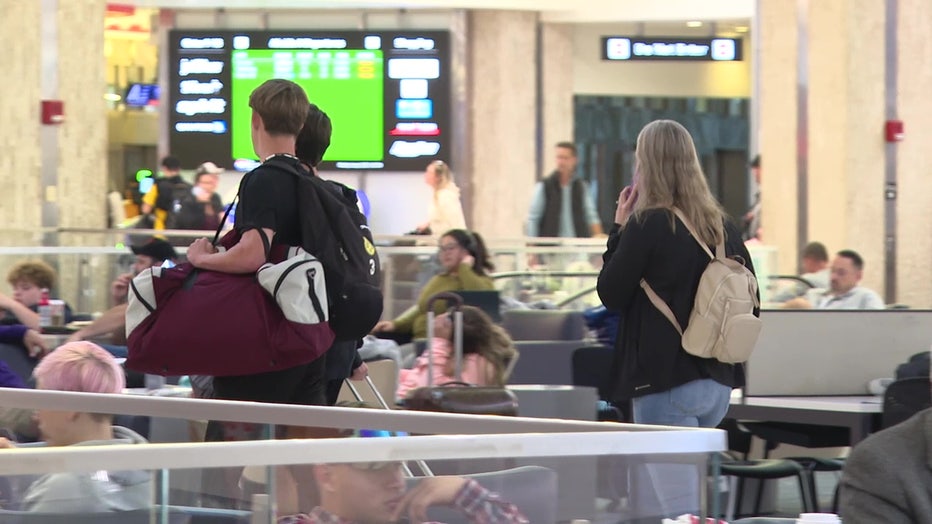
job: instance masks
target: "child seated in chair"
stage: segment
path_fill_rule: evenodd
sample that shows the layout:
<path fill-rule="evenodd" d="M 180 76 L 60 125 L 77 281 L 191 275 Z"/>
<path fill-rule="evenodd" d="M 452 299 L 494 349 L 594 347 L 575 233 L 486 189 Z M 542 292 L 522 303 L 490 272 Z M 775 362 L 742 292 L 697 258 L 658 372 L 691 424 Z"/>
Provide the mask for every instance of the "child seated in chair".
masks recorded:
<path fill-rule="evenodd" d="M 433 384 L 428 384 L 429 357 L 426 351 L 416 361 L 412 369 L 400 369 L 399 384 L 395 398 L 404 399 L 409 392 L 416 388 L 431 385 L 441 385 L 459 380 L 470 384 L 482 386 L 486 385 L 501 386 L 505 384 L 509 372 L 518 354 L 508 334 L 499 326 L 494 323 L 488 315 L 479 309 L 471 306 L 461 307 L 463 319 L 462 335 L 463 349 L 463 356 L 460 379 L 455 378 L 454 331 L 453 321 L 450 312 L 437 316 L 434 321 L 434 336 L 430 343 L 429 351 L 433 354 Z"/>

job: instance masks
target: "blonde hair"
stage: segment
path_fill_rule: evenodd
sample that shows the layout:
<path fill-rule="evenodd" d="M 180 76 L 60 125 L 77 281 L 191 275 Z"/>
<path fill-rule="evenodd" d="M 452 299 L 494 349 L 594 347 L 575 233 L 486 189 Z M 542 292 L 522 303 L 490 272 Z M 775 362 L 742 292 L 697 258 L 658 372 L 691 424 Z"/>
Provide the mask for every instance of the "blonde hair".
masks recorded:
<path fill-rule="evenodd" d="M 437 199 L 437 191 L 449 186 L 457 187 L 454 181 L 452 172 L 448 164 L 441 160 L 432 161 L 429 166 L 434 172 L 437 179 L 434 194 L 434 198 Z"/>
<path fill-rule="evenodd" d="M 637 137 L 636 158 L 638 173 L 638 198 L 634 207 L 634 218 L 640 221 L 646 210 L 658 208 L 667 209 L 678 208 L 689 219 L 703 243 L 715 245 L 724 240 L 723 220 L 725 215 L 720 205 L 710 192 L 705 176 L 700 165 L 693 141 L 688 131 L 680 123 L 670 120 L 656 120 L 645 126 Z M 670 213 L 671 225 L 675 225 L 674 215 Z"/>

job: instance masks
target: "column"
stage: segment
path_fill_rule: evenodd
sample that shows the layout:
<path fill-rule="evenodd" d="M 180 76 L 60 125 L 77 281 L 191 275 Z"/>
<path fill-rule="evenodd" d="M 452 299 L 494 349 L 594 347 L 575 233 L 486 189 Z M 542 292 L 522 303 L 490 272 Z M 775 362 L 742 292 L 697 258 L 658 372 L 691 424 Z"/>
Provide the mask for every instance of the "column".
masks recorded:
<path fill-rule="evenodd" d="M 884 3 L 873 0 L 818 0 L 809 2 L 809 99 L 808 232 L 809 240 L 823 241 L 831 252 L 852 248 L 862 255 L 866 264 L 863 285 L 884 295 L 884 148 L 883 133 L 884 111 Z"/>
<path fill-rule="evenodd" d="M 469 127 L 471 147 L 469 151 L 472 227 L 486 237 L 521 237 L 535 179 L 536 149 L 536 35 L 538 15 L 530 12 L 477 10 L 469 12 L 468 65 Z"/>
<path fill-rule="evenodd" d="M 932 34 L 932 4 L 926 0 L 898 0 L 898 85 L 897 116 L 905 122 L 905 140 L 897 145 L 897 169 L 898 187 L 897 212 L 897 301 L 918 308 L 932 308 L 932 177 L 932 156 L 929 152 L 932 137 L 932 70 L 924 64 L 932 63 L 932 46 L 929 39 Z"/>
<path fill-rule="evenodd" d="M 783 274 L 797 274 L 798 227 L 797 141 L 798 34 L 797 3 L 783 0 L 760 0 L 758 13 L 760 30 L 759 69 L 760 116 L 759 149 L 762 158 L 761 183 L 763 242 L 778 248 L 778 271 Z"/>
<path fill-rule="evenodd" d="M 106 105 L 103 96 L 106 89 L 103 22 L 106 4 L 105 0 L 83 0 L 79 2 L 58 0 L 58 91 L 66 112 L 66 122 L 59 127 L 58 147 L 59 159 L 58 164 L 59 226 L 73 228 L 105 228 L 107 224 L 106 194 L 108 190 L 107 149 L 108 134 Z M 88 240 L 89 245 L 101 244 L 100 236 Z"/>
<path fill-rule="evenodd" d="M 547 176 L 553 169 L 552 151 L 555 144 L 561 141 L 574 141 L 574 103 L 573 99 L 574 63 L 574 28 L 571 24 L 543 23 L 540 30 L 541 80 L 542 141 L 541 145 L 542 153 L 541 164 L 537 167 L 541 176 Z"/>
<path fill-rule="evenodd" d="M 29 245 L 39 240 L 23 230 L 38 228 L 41 222 L 41 203 L 39 128 L 40 110 L 40 64 L 37 51 L 41 45 L 39 26 L 42 5 L 36 1 L 0 0 L 0 35 L 15 35 L 15 38 L 6 38 L 6 51 L 0 54 L 0 70 L 4 71 L 6 81 L 0 83 L 0 114 L 3 120 L 0 131 L 0 184 L 4 189 L 0 194 L 0 246 Z"/>

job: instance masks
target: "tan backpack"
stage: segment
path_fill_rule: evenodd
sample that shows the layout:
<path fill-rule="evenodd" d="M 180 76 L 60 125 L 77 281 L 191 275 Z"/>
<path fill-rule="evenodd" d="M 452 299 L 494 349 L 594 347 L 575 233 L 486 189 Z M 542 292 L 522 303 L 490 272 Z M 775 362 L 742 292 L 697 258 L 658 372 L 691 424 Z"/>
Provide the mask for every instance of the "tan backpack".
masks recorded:
<path fill-rule="evenodd" d="M 759 307 L 757 278 L 741 261 L 726 257 L 724 239 L 717 247 L 714 255 L 700 239 L 690 222 L 679 209 L 673 207 L 673 211 L 686 227 L 690 234 L 710 257 L 710 262 L 701 277 L 694 304 L 687 327 L 684 331 L 676 319 L 671 309 L 654 291 L 643 278 L 640 283 L 651 302 L 673 325 L 681 336 L 682 346 L 689 354 L 704 358 L 713 358 L 725 363 L 738 363 L 747 361 L 754 348 L 761 329 L 761 320 L 753 315 L 754 308 Z"/>

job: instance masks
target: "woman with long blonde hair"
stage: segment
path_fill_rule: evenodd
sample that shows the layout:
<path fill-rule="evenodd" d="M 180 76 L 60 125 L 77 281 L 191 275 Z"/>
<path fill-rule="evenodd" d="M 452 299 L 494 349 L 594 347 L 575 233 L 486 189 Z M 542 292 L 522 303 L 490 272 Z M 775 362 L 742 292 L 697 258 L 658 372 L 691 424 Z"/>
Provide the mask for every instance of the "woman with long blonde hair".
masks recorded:
<path fill-rule="evenodd" d="M 681 326 L 686 328 L 694 303 L 699 281 L 710 260 L 700 242 L 713 250 L 724 238 L 726 255 L 742 259 L 753 272 L 748 251 L 741 241 L 741 232 L 728 219 L 709 189 L 690 134 L 681 124 L 670 120 L 657 120 L 644 127 L 637 139 L 635 181 L 621 192 L 598 283 L 598 294 L 607 309 L 620 311 L 623 324 L 616 345 L 611 384 L 612 400 L 618 403 L 632 401 L 634 422 L 683 426 L 716 427 L 726 413 L 732 388 L 743 386 L 745 378 L 743 367 L 690 355 L 683 349 L 679 334 L 667 318 L 652 304 L 641 286 L 642 279 L 667 303 Z M 673 209 L 678 209 L 694 229 L 695 239 Z"/>
<path fill-rule="evenodd" d="M 453 229 L 466 229 L 465 219 L 460 198 L 460 190 L 454 181 L 452 172 L 448 164 L 441 160 L 437 160 L 430 163 L 425 170 L 424 177 L 424 182 L 433 189 L 432 196 L 428 206 L 428 220 L 417 227 L 416 232 L 420 234 L 430 234 L 437 235 Z"/>

